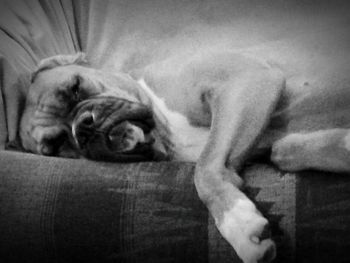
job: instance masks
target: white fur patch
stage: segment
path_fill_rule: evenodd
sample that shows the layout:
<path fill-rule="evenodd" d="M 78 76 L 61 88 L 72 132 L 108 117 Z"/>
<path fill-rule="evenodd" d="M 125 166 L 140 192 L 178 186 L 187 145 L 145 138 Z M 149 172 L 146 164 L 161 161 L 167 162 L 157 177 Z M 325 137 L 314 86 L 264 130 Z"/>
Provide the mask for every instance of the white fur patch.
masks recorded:
<path fill-rule="evenodd" d="M 166 105 L 164 101 L 164 99 L 158 97 L 148 86 L 145 82 L 144 79 L 140 79 L 138 82 L 143 89 L 152 100 L 154 104 L 158 107 L 161 112 L 165 115 L 172 125 L 179 126 L 190 126 L 190 125 L 187 118 L 181 114 L 177 112 L 170 110 Z"/>
<path fill-rule="evenodd" d="M 209 129 L 204 127 L 195 127 L 190 124 L 188 119 L 183 115 L 178 112 L 173 111 L 166 106 L 164 99 L 158 97 L 148 86 L 145 82 L 144 79 L 140 79 L 138 82 L 142 88 L 147 94 L 151 99 L 154 105 L 166 118 L 173 137 L 172 139 L 175 145 L 175 154 L 174 158 L 177 160 L 186 161 L 197 161 L 202 150 L 207 140 L 209 133 Z"/>
<path fill-rule="evenodd" d="M 255 219 L 256 215 L 256 209 L 253 203 L 249 200 L 238 199 L 232 209 L 228 211 L 224 212 L 223 219 L 221 226 L 221 228 L 225 235 L 233 235 L 239 239 L 242 238 L 247 238 L 242 236 L 244 235 L 243 231 L 250 222 Z"/>
<path fill-rule="evenodd" d="M 218 227 L 223 236 L 234 248 L 244 262 L 255 262 L 262 257 L 268 247 L 273 245 L 272 240 L 267 240 L 261 241 L 259 237 L 268 221 L 258 213 L 254 204 L 248 199 L 238 199 L 231 210 L 224 212 L 222 223 Z"/>

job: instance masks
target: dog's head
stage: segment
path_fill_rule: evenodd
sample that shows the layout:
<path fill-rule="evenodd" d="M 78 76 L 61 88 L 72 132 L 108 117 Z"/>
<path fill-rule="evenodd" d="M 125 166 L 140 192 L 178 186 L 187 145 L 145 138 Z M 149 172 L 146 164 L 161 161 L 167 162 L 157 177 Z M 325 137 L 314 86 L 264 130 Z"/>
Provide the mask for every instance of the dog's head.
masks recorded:
<path fill-rule="evenodd" d="M 154 148 L 156 137 L 154 132 L 156 124 L 152 108 L 141 93 L 139 84 L 128 75 L 108 73 L 88 67 L 83 53 L 72 56 L 57 56 L 46 59 L 41 62 L 32 77 L 32 82 L 28 93 L 26 105 L 20 124 L 20 135 L 23 147 L 27 150 L 39 154 L 72 157 L 84 156 L 90 159 L 116 161 L 131 161 L 150 160 L 155 159 L 158 151 Z"/>

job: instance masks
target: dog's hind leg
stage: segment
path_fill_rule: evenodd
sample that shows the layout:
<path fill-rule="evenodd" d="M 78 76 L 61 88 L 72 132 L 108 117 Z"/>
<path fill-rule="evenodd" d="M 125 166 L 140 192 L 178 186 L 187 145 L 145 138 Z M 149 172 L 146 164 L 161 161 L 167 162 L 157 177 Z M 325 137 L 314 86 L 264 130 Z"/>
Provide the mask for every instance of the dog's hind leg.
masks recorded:
<path fill-rule="evenodd" d="M 271 159 L 280 169 L 288 171 L 299 171 L 307 169 L 313 169 L 325 171 L 342 172 L 350 172 L 350 129 L 329 129 L 327 130 L 323 130 L 305 133 L 296 133 L 290 134 L 275 142 L 272 147 L 272 152 Z"/>

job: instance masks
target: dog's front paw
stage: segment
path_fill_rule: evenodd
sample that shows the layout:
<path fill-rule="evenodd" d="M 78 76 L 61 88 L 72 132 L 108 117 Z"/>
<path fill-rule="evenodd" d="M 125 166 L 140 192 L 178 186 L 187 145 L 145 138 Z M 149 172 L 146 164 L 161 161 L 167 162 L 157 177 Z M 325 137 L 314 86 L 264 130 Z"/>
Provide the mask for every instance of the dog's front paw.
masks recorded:
<path fill-rule="evenodd" d="M 260 214 L 253 203 L 248 199 L 239 199 L 231 210 L 224 212 L 222 221 L 217 223 L 217 226 L 220 232 L 223 236 L 231 245 L 244 263 L 270 262 L 276 257 L 276 247 L 274 242 L 269 237 L 268 221 Z"/>
<path fill-rule="evenodd" d="M 273 144 L 272 149 L 271 159 L 273 163 L 277 165 L 280 169 L 288 171 L 299 171 L 307 168 L 311 165 L 310 147 L 315 147 L 315 145 L 311 145 L 306 135 L 302 134 L 291 134 L 277 141 Z"/>

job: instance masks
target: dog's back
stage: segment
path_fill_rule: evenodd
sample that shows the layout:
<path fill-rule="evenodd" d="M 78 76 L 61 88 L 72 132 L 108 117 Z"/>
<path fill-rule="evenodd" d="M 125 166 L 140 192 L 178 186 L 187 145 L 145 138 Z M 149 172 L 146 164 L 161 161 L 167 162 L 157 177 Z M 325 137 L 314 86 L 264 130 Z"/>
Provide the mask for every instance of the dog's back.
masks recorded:
<path fill-rule="evenodd" d="M 194 56 L 204 64 L 209 53 L 220 51 L 243 54 L 257 58 L 282 71 L 286 80 L 285 85 L 285 91 L 277 108 L 270 128 L 283 134 L 301 131 L 311 131 L 339 127 L 346 128 L 350 126 L 350 91 L 348 87 L 350 82 L 350 63 L 349 59 L 350 51 L 350 33 L 348 29 L 350 25 L 350 20 L 346 10 L 347 3 L 342 6 L 339 2 L 329 3 L 308 4 L 293 6 L 294 10 L 271 8 L 262 8 L 256 23 L 254 19 L 248 21 L 243 18 L 239 20 L 240 24 L 225 26 L 224 22 L 215 28 L 200 26 L 200 30 L 193 30 L 191 37 L 186 37 L 186 30 L 175 39 L 183 40 L 168 58 L 148 67 L 146 74 L 157 94 L 164 98 L 168 106 L 188 116 L 193 123 L 200 125 L 210 125 L 210 115 L 199 114 L 200 110 L 192 113 L 187 111 L 188 105 L 193 109 L 194 100 L 185 89 L 187 80 L 182 73 L 187 64 L 192 63 Z"/>

